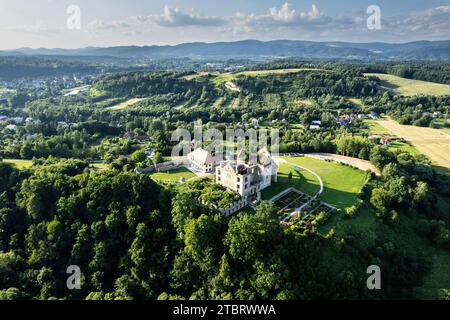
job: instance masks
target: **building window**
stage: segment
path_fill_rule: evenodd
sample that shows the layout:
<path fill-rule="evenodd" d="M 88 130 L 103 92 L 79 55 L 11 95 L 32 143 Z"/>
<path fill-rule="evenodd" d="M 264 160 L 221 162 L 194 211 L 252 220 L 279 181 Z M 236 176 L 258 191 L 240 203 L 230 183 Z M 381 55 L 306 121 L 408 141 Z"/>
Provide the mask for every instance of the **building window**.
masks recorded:
<path fill-rule="evenodd" d="M 240 182 L 240 178 L 238 176 L 237 178 L 237 182 Z"/>

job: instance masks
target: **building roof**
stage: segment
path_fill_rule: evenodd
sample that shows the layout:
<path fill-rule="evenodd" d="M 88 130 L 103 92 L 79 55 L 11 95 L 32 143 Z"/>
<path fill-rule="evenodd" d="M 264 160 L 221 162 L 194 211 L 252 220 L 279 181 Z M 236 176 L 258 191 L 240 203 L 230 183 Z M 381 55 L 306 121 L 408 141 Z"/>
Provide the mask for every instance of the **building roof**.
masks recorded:
<path fill-rule="evenodd" d="M 188 157 L 189 159 L 194 161 L 198 163 L 199 164 L 204 165 L 213 164 L 217 162 L 215 157 L 214 157 L 207 151 L 201 148 L 199 148 L 189 154 Z"/>

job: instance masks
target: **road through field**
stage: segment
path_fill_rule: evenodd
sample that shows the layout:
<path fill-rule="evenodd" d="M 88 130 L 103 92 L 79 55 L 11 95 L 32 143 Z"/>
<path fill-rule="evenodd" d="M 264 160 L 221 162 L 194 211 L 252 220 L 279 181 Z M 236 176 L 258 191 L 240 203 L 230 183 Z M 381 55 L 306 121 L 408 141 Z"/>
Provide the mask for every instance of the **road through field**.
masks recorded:
<path fill-rule="evenodd" d="M 414 146 L 418 150 L 427 156 L 437 165 L 450 169 L 450 134 L 443 130 L 399 124 L 395 121 L 391 119 L 385 120 L 376 121 L 388 130 L 393 134 L 403 138 Z"/>

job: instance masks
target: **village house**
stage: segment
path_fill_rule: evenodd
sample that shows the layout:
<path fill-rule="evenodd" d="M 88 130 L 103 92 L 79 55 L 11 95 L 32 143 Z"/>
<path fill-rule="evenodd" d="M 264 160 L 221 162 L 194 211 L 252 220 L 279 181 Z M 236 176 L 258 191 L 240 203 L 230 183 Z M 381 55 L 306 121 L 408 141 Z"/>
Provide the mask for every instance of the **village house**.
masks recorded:
<path fill-rule="evenodd" d="M 192 152 L 188 154 L 188 158 L 191 168 L 197 171 L 205 174 L 214 172 L 215 168 L 218 163 L 218 160 L 207 151 L 201 148 L 198 148 Z"/>
<path fill-rule="evenodd" d="M 215 182 L 229 189 L 238 193 L 243 197 L 256 197 L 259 201 L 261 189 L 262 190 L 277 182 L 278 165 L 275 163 L 267 149 L 263 149 L 257 153 L 256 161 L 243 161 L 241 157 L 238 156 L 238 160 L 230 160 L 222 161 L 216 171 Z"/>
<path fill-rule="evenodd" d="M 391 139 L 386 137 L 382 137 L 380 140 L 380 144 L 383 145 L 390 146 L 391 144 Z"/>

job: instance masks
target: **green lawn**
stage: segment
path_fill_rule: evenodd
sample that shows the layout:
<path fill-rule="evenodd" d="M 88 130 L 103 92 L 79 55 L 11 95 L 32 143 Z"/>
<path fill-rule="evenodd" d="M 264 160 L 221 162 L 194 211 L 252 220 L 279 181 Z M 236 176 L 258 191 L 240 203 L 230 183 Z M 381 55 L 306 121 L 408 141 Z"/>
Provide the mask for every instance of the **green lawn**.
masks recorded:
<path fill-rule="evenodd" d="M 339 208 L 346 208 L 354 205 L 358 197 L 358 195 L 366 181 L 367 177 L 366 172 L 341 164 L 310 158 L 291 158 L 283 157 L 288 161 L 311 170 L 318 174 L 322 178 L 324 185 L 324 191 L 321 198 L 324 201 Z"/>
<path fill-rule="evenodd" d="M 262 198 L 266 200 L 270 199 L 274 196 L 288 188 L 293 187 L 297 189 L 310 195 L 315 195 L 319 190 L 319 182 L 315 176 L 309 172 L 304 170 L 301 171 L 301 177 L 298 173 L 290 164 L 280 163 L 279 167 L 278 178 L 278 182 L 267 188 L 262 191 Z M 289 172 L 293 172 L 293 176 L 290 182 L 288 178 Z"/>
<path fill-rule="evenodd" d="M 30 168 L 33 164 L 31 160 L 10 159 L 9 159 L 4 159 L 3 162 L 6 163 L 11 164 L 15 166 L 19 169 L 26 169 Z"/>
<path fill-rule="evenodd" d="M 311 158 L 297 158 L 281 157 L 289 162 L 311 170 L 316 173 L 322 178 L 324 185 L 324 191 L 321 198 L 323 201 L 342 209 L 350 207 L 356 203 L 358 196 L 367 178 L 367 174 L 363 171 L 340 164 Z M 316 177 L 307 171 L 302 170 L 302 178 L 299 178 L 292 166 L 284 163 L 280 163 L 278 183 L 263 191 L 262 196 L 264 199 L 268 199 L 280 192 L 290 187 L 294 187 L 308 194 L 313 195 L 319 191 L 319 182 Z M 288 177 L 288 173 L 292 170 L 293 174 L 293 179 L 289 184 Z"/>
<path fill-rule="evenodd" d="M 166 172 L 154 173 L 150 174 L 151 177 L 156 180 L 169 181 L 179 181 L 181 177 L 187 178 L 186 179 L 186 181 L 197 176 L 186 168 L 179 168 L 177 169 L 171 170 L 170 172 Z"/>

